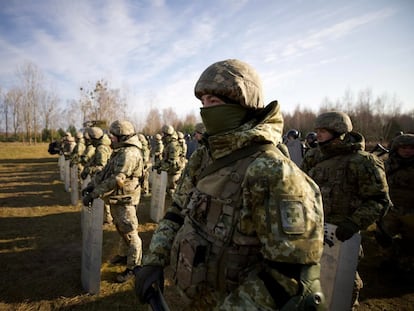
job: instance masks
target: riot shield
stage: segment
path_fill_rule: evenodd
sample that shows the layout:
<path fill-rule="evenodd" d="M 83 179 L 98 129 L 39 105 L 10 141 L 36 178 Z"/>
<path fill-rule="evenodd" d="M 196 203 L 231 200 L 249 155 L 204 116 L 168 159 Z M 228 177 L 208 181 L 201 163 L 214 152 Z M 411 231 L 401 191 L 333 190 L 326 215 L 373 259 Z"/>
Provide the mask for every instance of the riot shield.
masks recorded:
<path fill-rule="evenodd" d="M 60 178 L 61 181 L 64 181 L 65 165 L 65 159 L 64 155 L 60 155 L 58 159 L 58 163 Z"/>
<path fill-rule="evenodd" d="M 70 192 L 70 160 L 65 160 L 64 165 L 64 180 L 65 190 L 66 192 Z"/>
<path fill-rule="evenodd" d="M 151 201 L 151 205 L 150 216 L 152 220 L 158 223 L 163 217 L 164 215 L 165 197 L 166 193 L 167 181 L 168 175 L 167 177 L 167 172 L 163 171 L 162 170 L 161 174 L 153 174 L 152 179 Z"/>
<path fill-rule="evenodd" d="M 78 166 L 79 165 L 75 164 L 70 168 L 70 178 L 71 198 L 71 204 L 76 206 L 78 204 L 79 196 L 79 183 Z"/>
<path fill-rule="evenodd" d="M 100 199 L 95 199 L 91 207 L 83 206 L 81 214 L 82 238 L 82 252 L 81 275 L 82 288 L 89 293 L 94 294 L 98 294 L 100 290 L 100 284 L 101 276 L 100 272 L 102 259 L 102 238 L 103 234 L 102 230 L 103 216 L 104 201 Z"/>
<path fill-rule="evenodd" d="M 351 309 L 352 295 L 360 248 L 361 238 L 360 234 L 354 234 L 352 238 L 344 242 L 339 241 L 334 234 L 337 226 L 325 223 L 325 237 L 323 254 L 321 260 L 321 274 L 320 278 L 323 291 L 326 298 L 326 311 L 348 311 Z"/>

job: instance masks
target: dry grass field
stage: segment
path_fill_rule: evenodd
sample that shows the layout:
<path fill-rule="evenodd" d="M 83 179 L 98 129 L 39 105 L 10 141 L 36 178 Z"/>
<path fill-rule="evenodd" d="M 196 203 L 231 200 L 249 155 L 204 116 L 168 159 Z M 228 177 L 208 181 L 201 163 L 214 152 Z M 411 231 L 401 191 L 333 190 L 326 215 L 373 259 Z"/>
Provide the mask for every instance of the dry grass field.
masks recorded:
<path fill-rule="evenodd" d="M 89 295 L 83 291 L 80 280 L 81 262 L 81 240 L 80 207 L 70 205 L 70 197 L 59 178 L 57 163 L 57 156 L 52 156 L 47 153 L 47 144 L 28 145 L 17 143 L 0 143 L 0 310 L 47 310 L 126 310 L 148 310 L 148 306 L 139 305 L 133 291 L 133 280 L 123 284 L 116 284 L 113 280 L 116 273 L 121 272 L 122 268 L 110 266 L 107 262 L 115 253 L 118 237 L 114 227 L 103 227 L 103 242 L 101 291 L 99 295 Z M 359 310 L 386 311 L 407 311 L 414 310 L 414 289 L 413 280 L 403 282 L 396 276 L 378 270 L 381 254 L 371 232 L 364 232 L 365 257 L 360 264 L 360 273 L 366 285 L 361 293 L 361 305 Z M 149 219 L 149 198 L 143 198 L 139 208 L 140 214 L 140 225 L 139 229 L 145 252 L 156 224 Z M 167 275 L 166 298 L 172 310 L 180 310 L 179 300 Z"/>

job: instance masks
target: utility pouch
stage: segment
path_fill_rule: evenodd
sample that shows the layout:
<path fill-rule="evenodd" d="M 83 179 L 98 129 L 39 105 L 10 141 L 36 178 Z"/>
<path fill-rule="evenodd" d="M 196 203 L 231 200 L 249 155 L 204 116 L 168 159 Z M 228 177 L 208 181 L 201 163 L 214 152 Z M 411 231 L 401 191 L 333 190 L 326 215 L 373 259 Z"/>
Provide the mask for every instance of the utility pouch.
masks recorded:
<path fill-rule="evenodd" d="M 188 297 L 191 297 L 196 291 L 197 286 L 206 281 L 207 277 L 207 263 L 206 263 L 210 249 L 210 243 L 196 232 L 195 228 L 184 228 L 186 225 L 178 233 L 173 246 L 171 256 L 171 262 L 174 272 L 175 283 L 185 292 Z"/>

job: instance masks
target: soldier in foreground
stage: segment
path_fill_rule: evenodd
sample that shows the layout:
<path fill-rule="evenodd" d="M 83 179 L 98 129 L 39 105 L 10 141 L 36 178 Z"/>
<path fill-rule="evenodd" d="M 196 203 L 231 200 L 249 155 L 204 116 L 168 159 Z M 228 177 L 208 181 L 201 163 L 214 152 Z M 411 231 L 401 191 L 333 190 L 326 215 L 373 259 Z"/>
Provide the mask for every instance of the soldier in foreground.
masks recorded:
<path fill-rule="evenodd" d="M 351 238 L 354 234 L 376 222 L 384 211 L 388 209 L 390 202 L 388 194 L 388 189 L 383 162 L 371 153 L 365 151 L 365 138 L 360 134 L 352 131 L 353 127 L 351 120 L 348 115 L 342 112 L 333 111 L 320 114 L 315 120 L 315 128 L 317 135 L 318 147 L 311 152 L 306 153 L 301 167 L 319 185 L 322 195 L 326 223 L 337 225 L 336 236 L 340 241 L 345 241 Z M 358 272 L 356 273 L 353 297 L 353 309 L 357 308 L 359 292 L 363 284 Z"/>
<path fill-rule="evenodd" d="M 212 64 L 201 75 L 195 86 L 195 95 L 202 102 L 201 114 L 206 130 L 207 143 L 200 146 L 191 157 L 183 178 L 194 186 L 188 196 L 175 192 L 172 204 L 153 235 L 148 254 L 143 258 L 143 267 L 136 270 L 135 292 L 142 302 L 148 302 L 154 293 L 153 284 L 163 285 L 163 268 L 170 264 L 174 272 L 174 281 L 186 300 L 182 309 L 193 310 L 278 310 L 284 307 L 294 310 L 322 310 L 323 300 L 319 279 L 320 271 L 319 263 L 323 248 L 323 211 L 320 192 L 316 184 L 276 147 L 281 141 L 283 122 L 279 104 L 275 101 L 264 107 L 260 78 L 251 66 L 239 60 L 227 60 Z M 193 157 L 197 159 L 204 158 L 198 165 L 191 166 Z"/>
<path fill-rule="evenodd" d="M 143 162 L 141 154 L 141 144 L 135 132 L 133 125 L 127 121 L 115 121 L 110 125 L 110 130 L 112 145 L 114 151 L 109 161 L 101 173 L 96 175 L 84 192 L 83 202 L 86 207 L 95 199 L 100 197 L 109 202 L 115 225 L 120 236 L 118 255 L 111 262 L 114 264 L 126 264 L 126 268 L 122 273 L 117 275 L 116 281 L 120 283 L 124 282 L 133 277 L 133 269 L 137 266 L 141 264 L 142 252 L 142 242 L 138 234 L 138 221 L 136 213 L 136 206 L 138 206 L 140 198 L 140 180 L 143 174 Z"/>

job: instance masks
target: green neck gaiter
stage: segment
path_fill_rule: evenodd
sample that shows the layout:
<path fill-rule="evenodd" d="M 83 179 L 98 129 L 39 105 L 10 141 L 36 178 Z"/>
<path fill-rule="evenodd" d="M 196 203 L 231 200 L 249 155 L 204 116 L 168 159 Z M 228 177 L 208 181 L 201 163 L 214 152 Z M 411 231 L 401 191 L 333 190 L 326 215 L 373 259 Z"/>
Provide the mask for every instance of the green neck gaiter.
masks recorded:
<path fill-rule="evenodd" d="M 215 135 L 221 133 L 223 133 L 236 128 L 240 126 L 245 120 L 246 116 L 248 112 L 247 109 L 239 105 L 233 104 L 224 104 L 220 105 L 200 108 L 200 114 L 206 129 L 206 132 L 210 135 Z"/>

